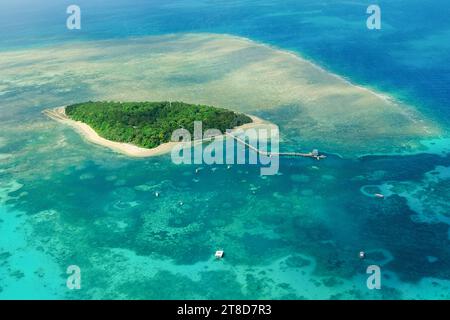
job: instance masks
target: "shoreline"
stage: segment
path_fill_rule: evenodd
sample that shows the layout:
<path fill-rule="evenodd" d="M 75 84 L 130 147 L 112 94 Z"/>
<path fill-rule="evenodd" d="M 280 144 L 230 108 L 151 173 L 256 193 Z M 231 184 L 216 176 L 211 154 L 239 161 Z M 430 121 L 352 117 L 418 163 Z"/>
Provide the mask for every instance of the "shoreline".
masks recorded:
<path fill-rule="evenodd" d="M 87 53 L 100 53 L 107 44 L 113 49 L 107 60 L 119 66 L 125 61 L 130 61 L 130 72 L 122 73 L 119 67 L 112 69 L 112 75 L 118 79 L 113 86 L 104 87 L 90 77 L 86 84 L 115 101 L 160 101 L 169 96 L 178 101 L 188 101 L 198 99 L 201 104 L 230 106 L 236 111 L 251 114 L 268 111 L 273 115 L 272 121 L 282 125 L 297 143 L 320 149 L 341 157 L 352 157 L 410 151 L 424 151 L 421 140 L 434 139 L 443 135 L 443 128 L 412 105 L 407 105 L 403 102 L 358 85 L 324 68 L 294 51 L 290 51 L 256 40 L 228 34 L 200 33 L 182 33 L 140 37 L 129 37 L 130 43 L 119 40 L 86 41 L 80 50 L 70 55 L 64 46 L 62 53 L 68 54 L 68 59 Z M 71 70 L 80 75 L 97 72 L 101 78 L 106 76 L 102 65 L 88 59 L 83 69 L 78 69 L 77 63 L 68 62 Z M 141 63 L 149 66 L 158 65 L 158 73 L 148 72 L 131 97 L 127 90 L 127 84 L 138 76 Z M 191 67 L 201 69 L 206 82 L 200 85 L 189 77 Z M 248 52 L 253 62 L 245 60 L 239 68 L 234 68 L 233 59 L 247 54 L 245 48 L 253 48 Z M 161 84 L 166 82 L 170 83 L 170 76 L 175 67 L 177 73 L 187 83 L 175 81 L 169 87 Z M 186 57 L 181 51 L 188 43 L 191 63 L 185 70 Z M 153 48 L 166 52 L 170 60 L 147 52 Z M 224 75 L 220 80 L 208 75 L 224 71 Z M 215 64 L 204 68 L 204 61 L 211 61 Z M 52 53 L 41 52 L 42 60 Z M 150 87 L 159 89 L 152 92 L 147 91 Z M 162 155 L 168 151 L 161 150 Z"/>
<path fill-rule="evenodd" d="M 336 73 L 332 70 L 328 70 L 319 63 L 310 57 L 306 57 L 300 52 L 279 47 L 277 45 L 243 36 L 236 35 L 228 33 L 218 33 L 202 32 L 194 33 L 188 32 L 183 35 L 206 35 L 213 36 L 218 34 L 257 46 L 264 47 L 283 55 L 291 57 L 301 62 L 309 65 L 316 70 L 346 84 L 362 92 L 365 92 L 393 105 L 401 105 L 403 113 L 408 119 L 415 123 L 423 122 L 425 119 L 430 121 L 441 130 L 443 127 L 441 123 L 429 113 L 425 114 L 423 112 L 419 107 L 413 104 L 409 104 L 405 103 L 390 92 L 384 92 L 378 91 L 374 88 L 367 85 L 354 83 L 351 77 L 341 75 Z M 424 118 L 424 119 L 418 119 L 411 112 L 415 111 L 419 111 Z M 174 32 L 173 34 L 159 35 L 160 36 L 178 36 Z M 431 133 L 428 127 L 424 127 L 424 129 L 427 133 Z M 133 39 L 138 39 L 138 37 L 130 37 Z"/>
<path fill-rule="evenodd" d="M 143 158 L 164 155 L 170 153 L 175 146 L 179 146 L 181 142 L 168 142 L 151 149 L 140 147 L 129 143 L 117 142 L 106 139 L 102 137 L 91 127 L 85 123 L 73 120 L 68 117 L 65 112 L 66 105 L 56 108 L 43 110 L 42 113 L 48 117 L 56 121 L 70 126 L 86 140 L 91 143 L 108 148 L 113 151 L 135 158 Z M 258 117 L 252 115 L 248 115 L 252 120 L 253 122 L 231 129 L 231 132 L 259 127 L 260 126 L 272 126 L 274 125 Z M 185 143 L 187 148 L 198 143 L 202 143 L 212 139 L 203 139 Z M 226 133 L 219 136 L 213 137 L 216 139 L 226 139 Z"/>
<path fill-rule="evenodd" d="M 249 43 L 259 46 L 266 47 L 280 54 L 286 55 L 298 60 L 309 65 L 318 71 L 334 78 L 356 89 L 370 94 L 386 102 L 395 105 L 401 104 L 405 116 L 415 123 L 422 121 L 416 118 L 411 114 L 411 110 L 419 111 L 419 108 L 415 105 L 403 103 L 400 99 L 385 92 L 380 92 L 373 88 L 365 85 L 355 83 L 350 77 L 346 76 L 340 75 L 331 70 L 328 70 L 313 59 L 309 57 L 304 57 L 302 53 L 292 50 L 280 48 L 276 45 L 245 37 L 238 36 L 231 34 L 224 33 L 223 35 L 227 36 Z M 439 123 L 433 118 L 428 115 L 425 117 L 441 128 L 441 124 Z M 430 131 L 426 127 L 425 131 Z"/>

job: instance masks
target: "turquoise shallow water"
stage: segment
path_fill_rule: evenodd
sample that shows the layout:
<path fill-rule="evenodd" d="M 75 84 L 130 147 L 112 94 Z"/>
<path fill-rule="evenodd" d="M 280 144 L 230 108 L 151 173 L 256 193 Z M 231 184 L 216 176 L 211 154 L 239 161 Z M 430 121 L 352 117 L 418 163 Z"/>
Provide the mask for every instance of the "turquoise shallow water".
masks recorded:
<path fill-rule="evenodd" d="M 64 135 L 71 146 L 47 150 L 38 143 L 28 146 L 38 154 L 26 152 L 2 165 L 2 205 L 1 220 L 2 298 L 24 297 L 29 298 L 215 298 L 448 298 L 449 243 L 447 195 L 449 158 L 430 155 L 367 158 L 359 160 L 344 160 L 333 157 L 320 164 L 306 160 L 282 160 L 279 176 L 261 177 L 255 166 L 205 167 L 197 174 L 193 166 L 174 167 L 168 156 L 147 160 L 131 160 L 97 147 L 82 143 L 79 137 L 69 129 L 50 123 L 35 138 L 43 144 Z M 383 266 L 383 289 L 376 293 L 365 288 L 365 267 L 375 263 Z M 80 265 L 83 273 L 83 289 L 74 293 L 65 288 L 65 268 L 73 264 Z M 226 249 L 226 258 L 222 261 L 213 260 L 212 255 L 217 248 Z M 381 201 L 369 195 L 381 189 L 388 197 Z M 367 260 L 361 261 L 357 256 L 360 250 L 367 251 Z M 436 209 L 448 220 L 443 222 L 436 218 Z M 415 192 L 417 188 L 430 189 L 434 192 Z"/>
<path fill-rule="evenodd" d="M 436 152 L 413 155 L 371 156 L 355 159 L 342 159 L 335 156 L 319 163 L 304 159 L 282 159 L 279 176 L 261 177 L 255 166 L 205 166 L 196 174 L 197 166 L 174 166 L 167 156 L 149 159 L 134 160 L 88 144 L 68 128 L 46 120 L 39 112 L 49 105 L 61 105 L 70 100 L 91 98 L 90 88 L 80 82 L 75 93 L 63 93 L 56 87 L 31 85 L 18 93 L 0 95 L 0 298 L 103 298 L 196 299 L 200 298 L 305 299 L 394 299 L 401 298 L 448 299 L 450 282 L 449 220 L 450 158 L 447 153 L 437 152 L 448 147 L 447 139 L 429 146 Z M 51 44 L 55 42 L 191 31 L 213 31 L 242 35 L 287 49 L 301 52 L 358 82 L 385 89 L 397 97 L 412 101 L 429 115 L 446 121 L 448 66 L 441 63 L 447 59 L 448 21 L 439 17 L 439 6 L 449 6 L 440 1 L 422 2 L 409 2 L 410 16 L 401 16 L 402 1 L 386 2 L 386 31 L 378 37 L 359 30 L 359 10 L 365 6 L 330 2 L 326 5 L 306 2 L 247 1 L 233 2 L 217 1 L 214 5 L 199 1 L 144 2 L 125 8 L 123 4 L 86 3 L 86 26 L 81 34 L 74 36 L 59 26 L 66 17 L 53 14 L 65 9 L 65 3 L 25 7 L 26 0 L 9 7 L 2 2 L 2 23 L 11 33 L 1 33 L 0 42 L 4 50 Z M 366 267 L 371 264 L 381 265 L 383 290 L 371 291 L 366 288 Z M 82 291 L 71 291 L 66 288 L 66 267 L 74 264 L 80 266 L 82 273 Z M 286 149 L 293 148 L 287 122 L 281 122 L 281 129 L 287 140 Z M 17 12 L 27 8 L 21 18 L 13 21 L 3 8 Z M 211 256 L 220 247 L 226 251 L 225 259 L 217 262 Z M 371 196 L 377 191 L 386 194 L 384 201 Z M 367 253 L 367 260 L 357 259 L 361 249 Z"/>

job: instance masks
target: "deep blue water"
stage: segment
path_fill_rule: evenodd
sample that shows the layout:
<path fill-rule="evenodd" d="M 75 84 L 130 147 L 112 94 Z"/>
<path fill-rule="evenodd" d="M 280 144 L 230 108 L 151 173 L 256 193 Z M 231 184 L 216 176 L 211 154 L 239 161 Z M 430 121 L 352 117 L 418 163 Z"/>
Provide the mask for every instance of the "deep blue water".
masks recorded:
<path fill-rule="evenodd" d="M 283 160 L 281 174 L 263 180 L 253 167 L 206 168 L 198 175 L 193 167 L 175 167 L 167 157 L 135 160 L 113 154 L 108 150 L 86 144 L 71 130 L 37 117 L 39 112 L 30 108 L 23 112 L 27 120 L 9 118 L 0 131 L 0 231 L 0 297 L 139 298 L 412 298 L 448 298 L 450 273 L 449 226 L 450 157 L 429 154 L 341 159 L 334 156 L 319 164 L 297 159 Z M 441 122 L 449 123 L 450 37 L 449 3 L 445 1 L 380 1 L 383 26 L 381 31 L 369 31 L 365 26 L 368 1 L 219 0 L 135 1 L 77 0 L 82 10 L 82 31 L 68 31 L 65 26 L 66 8 L 72 1 L 0 1 L 0 31 L 0 52 L 69 42 L 76 46 L 78 41 L 185 32 L 209 32 L 239 35 L 299 53 L 322 66 L 359 84 L 364 84 L 410 103 Z M 386 268 L 386 289 L 377 293 L 368 292 L 365 286 L 365 265 L 376 262 Z M 74 263 L 84 266 L 87 291 L 66 293 L 64 267 Z M 228 256 L 223 265 L 211 263 L 211 247 L 226 245 Z M 69 96 L 49 87 L 41 96 L 63 104 Z M 90 91 L 80 83 L 77 98 L 89 99 Z M 388 195 L 384 202 L 370 195 L 380 190 Z M 364 248 L 370 259 L 361 262 L 356 254 Z M 9 100 L 21 105 L 23 92 Z M 40 86 L 33 83 L 29 91 L 39 95 Z M 317 267 L 312 274 L 306 273 L 313 259 Z M 156 189 L 163 195 L 157 199 L 153 196 Z M 54 149 L 54 140 L 64 146 Z M 186 203 L 182 208 L 177 205 L 181 199 Z"/>
<path fill-rule="evenodd" d="M 450 22 L 449 16 L 450 4 L 447 0 L 411 1 L 398 0 L 376 1 L 382 9 L 382 31 L 369 31 L 365 25 L 367 16 L 366 7 L 375 1 L 364 0 L 360 1 L 252 0 L 173 0 L 127 1 L 121 0 L 112 2 L 103 0 L 91 1 L 83 0 L 75 1 L 82 9 L 82 31 L 68 31 L 65 27 L 66 7 L 74 1 L 35 1 L 21 0 L 12 2 L 1 0 L 0 5 L 0 29 L 9 31 L 0 33 L 0 49 L 47 45 L 55 42 L 85 39 L 98 39 L 183 32 L 204 32 L 227 33 L 244 36 L 286 49 L 298 52 L 325 67 L 358 83 L 368 85 L 395 96 L 425 110 L 431 110 L 439 120 L 449 121 L 450 83 Z"/>

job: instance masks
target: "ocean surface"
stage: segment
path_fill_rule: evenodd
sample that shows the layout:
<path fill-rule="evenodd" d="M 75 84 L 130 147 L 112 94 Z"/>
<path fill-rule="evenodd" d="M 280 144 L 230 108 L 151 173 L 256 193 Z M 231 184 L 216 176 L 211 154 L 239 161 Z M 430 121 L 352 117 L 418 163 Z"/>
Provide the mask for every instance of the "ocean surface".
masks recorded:
<path fill-rule="evenodd" d="M 0 62 L 11 54 L 18 57 L 0 72 L 0 298 L 129 299 L 450 299 L 450 164 L 448 130 L 450 123 L 450 25 L 448 1 L 377 1 L 382 10 L 382 30 L 373 32 L 366 28 L 366 8 L 372 1 L 234 0 L 121 1 L 77 0 L 82 12 L 82 31 L 69 31 L 66 27 L 66 9 L 73 1 L 0 1 Z M 282 158 L 279 175 L 262 177 L 256 166 L 174 166 L 169 156 L 135 160 L 84 142 L 76 133 L 41 116 L 42 109 L 119 93 L 106 90 L 115 83 L 101 80 L 94 88 L 94 73 L 90 74 L 84 60 L 100 64 L 95 77 L 111 68 L 100 54 L 85 58 L 78 53 L 97 49 L 99 40 L 120 41 L 151 36 L 186 33 L 223 34 L 237 36 L 296 54 L 339 76 L 414 108 L 442 130 L 437 139 L 421 142 L 427 147 L 419 152 L 399 152 L 358 157 L 331 155 L 326 161 Z M 258 114 L 277 123 L 286 142 L 281 148 L 297 150 L 294 116 L 295 107 L 261 109 Z M 73 49 L 69 68 L 64 72 L 66 57 L 53 57 L 49 69 L 26 63 L 41 49 L 57 51 L 60 45 Z M 366 285 L 368 265 L 379 265 L 382 272 L 382 290 L 369 290 Z M 82 273 L 82 290 L 68 290 L 66 268 L 71 265 L 79 266 Z M 192 68 L 192 79 L 172 78 L 173 86 L 186 88 L 206 80 L 195 76 L 196 70 Z M 214 251 L 223 248 L 226 253 L 224 260 L 213 259 Z M 372 197 L 377 192 L 385 194 L 385 200 Z M 366 251 L 366 260 L 358 259 L 359 251 Z M 74 74 L 76 62 L 84 73 Z M 21 70 L 13 76 L 7 70 Z"/>

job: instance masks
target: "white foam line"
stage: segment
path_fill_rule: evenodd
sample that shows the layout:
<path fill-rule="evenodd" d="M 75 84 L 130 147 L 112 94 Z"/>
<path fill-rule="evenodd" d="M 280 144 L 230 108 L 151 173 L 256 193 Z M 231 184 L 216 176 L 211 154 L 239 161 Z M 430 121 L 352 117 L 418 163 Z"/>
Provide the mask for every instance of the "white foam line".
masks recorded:
<path fill-rule="evenodd" d="M 345 83 L 346 84 L 358 89 L 369 93 L 387 102 L 395 103 L 395 99 L 386 94 L 376 92 L 366 87 L 352 83 L 349 79 L 329 71 L 318 65 L 310 60 L 303 57 L 300 53 L 293 51 L 279 48 L 273 45 L 260 42 L 252 40 L 248 38 L 235 36 L 226 34 L 228 36 L 235 39 L 239 39 L 253 44 L 258 46 L 267 47 L 276 52 L 282 54 L 287 55 L 307 64 L 316 69 Z"/>

